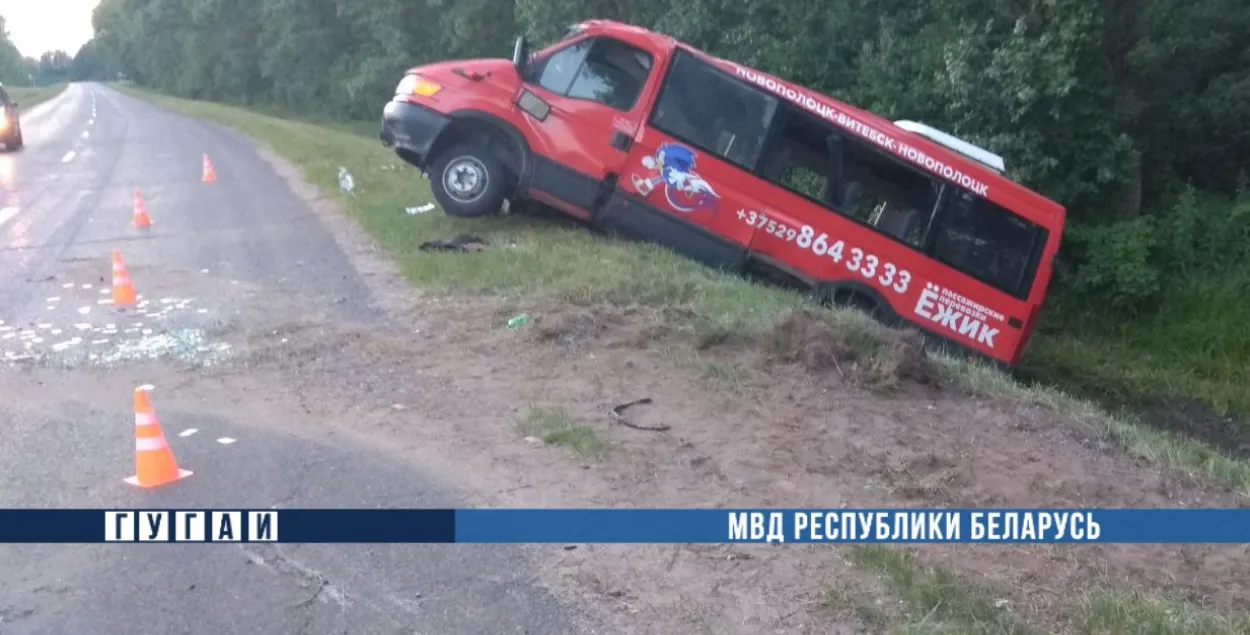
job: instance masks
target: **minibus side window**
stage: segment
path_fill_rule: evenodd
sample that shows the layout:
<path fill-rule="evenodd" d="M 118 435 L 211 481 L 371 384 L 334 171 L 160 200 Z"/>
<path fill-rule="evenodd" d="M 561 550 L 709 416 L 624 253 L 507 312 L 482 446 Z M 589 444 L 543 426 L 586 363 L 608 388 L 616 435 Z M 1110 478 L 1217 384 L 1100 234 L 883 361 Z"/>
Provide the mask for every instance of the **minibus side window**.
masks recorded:
<path fill-rule="evenodd" d="M 786 108 L 777 132 L 760 167 L 761 175 L 772 182 L 916 249 L 923 245 L 924 233 L 935 208 L 942 185 L 912 167 L 843 134 L 818 118 L 794 108 Z"/>
<path fill-rule="evenodd" d="M 952 185 L 946 202 L 937 223 L 931 255 L 936 259 L 974 278 L 1020 299 L 1026 298 L 1036 272 L 1036 260 L 1047 234 L 1045 229 L 961 188 Z"/>
<path fill-rule="evenodd" d="M 651 118 L 650 125 L 682 141 L 750 170 L 755 166 L 779 101 L 680 50 L 675 57 Z"/>

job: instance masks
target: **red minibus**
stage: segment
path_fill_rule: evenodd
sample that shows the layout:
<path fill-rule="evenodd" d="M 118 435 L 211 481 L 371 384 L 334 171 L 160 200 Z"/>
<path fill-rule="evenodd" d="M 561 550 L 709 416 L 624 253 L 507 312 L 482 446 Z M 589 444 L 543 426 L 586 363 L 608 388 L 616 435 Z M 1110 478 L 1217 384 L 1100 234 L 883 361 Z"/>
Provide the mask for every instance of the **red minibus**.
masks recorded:
<path fill-rule="evenodd" d="M 860 307 L 890 324 L 906 323 L 941 341 L 1007 366 L 1018 365 L 1043 303 L 1065 220 L 1065 208 L 1007 178 L 1002 157 L 922 123 L 888 120 L 751 68 L 707 54 L 663 34 L 608 20 L 590 20 L 574 26 L 562 40 L 531 55 L 524 38 L 518 38 L 513 58 L 438 62 L 410 69 L 383 110 L 380 140 L 429 177 L 435 196 L 446 213 L 466 218 L 498 213 L 504 202 L 536 201 L 602 229 L 662 244 L 712 267 L 741 271 L 765 269 L 806 285 L 823 300 Z"/>

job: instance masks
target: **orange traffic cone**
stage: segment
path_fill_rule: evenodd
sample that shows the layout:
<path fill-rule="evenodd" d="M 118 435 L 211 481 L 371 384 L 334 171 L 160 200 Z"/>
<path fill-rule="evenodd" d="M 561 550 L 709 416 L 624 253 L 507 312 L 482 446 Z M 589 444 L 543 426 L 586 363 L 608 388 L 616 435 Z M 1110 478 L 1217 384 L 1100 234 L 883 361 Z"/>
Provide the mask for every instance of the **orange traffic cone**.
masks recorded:
<path fill-rule="evenodd" d="M 113 272 L 112 297 L 114 305 L 123 306 L 133 305 L 136 301 L 136 294 L 123 261 L 120 250 L 112 250 L 112 268 Z"/>
<path fill-rule="evenodd" d="M 152 222 L 148 213 L 140 191 L 139 189 L 135 189 L 133 199 L 133 225 L 138 228 L 147 228 L 151 226 Z"/>
<path fill-rule="evenodd" d="M 144 488 L 154 488 L 177 481 L 192 475 L 191 471 L 180 469 L 168 444 L 150 402 L 148 395 L 149 386 L 139 386 L 134 392 L 135 436 L 135 475 L 123 480 L 129 484 Z"/>
<path fill-rule="evenodd" d="M 202 183 L 211 183 L 216 181 L 216 178 L 214 169 L 207 153 L 204 153 L 203 158 L 203 170 Z"/>

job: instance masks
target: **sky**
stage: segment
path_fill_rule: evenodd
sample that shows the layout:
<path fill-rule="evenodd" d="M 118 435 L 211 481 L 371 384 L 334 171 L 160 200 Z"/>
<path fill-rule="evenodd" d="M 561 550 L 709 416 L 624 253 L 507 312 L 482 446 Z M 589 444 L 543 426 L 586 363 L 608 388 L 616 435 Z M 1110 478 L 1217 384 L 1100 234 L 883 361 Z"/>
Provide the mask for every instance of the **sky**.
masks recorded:
<path fill-rule="evenodd" d="M 5 20 L 5 26 L 12 40 L 23 56 L 38 58 L 43 52 L 62 49 L 72 56 L 94 35 L 91 23 L 92 12 L 100 0 L 0 0 L 0 14 Z"/>

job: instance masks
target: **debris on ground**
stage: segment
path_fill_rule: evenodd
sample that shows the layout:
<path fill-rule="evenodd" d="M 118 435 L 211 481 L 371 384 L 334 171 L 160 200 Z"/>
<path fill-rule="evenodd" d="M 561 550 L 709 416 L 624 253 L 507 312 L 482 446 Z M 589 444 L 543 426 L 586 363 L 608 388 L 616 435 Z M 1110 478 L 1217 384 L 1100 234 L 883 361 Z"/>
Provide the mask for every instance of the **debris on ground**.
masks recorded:
<path fill-rule="evenodd" d="M 414 215 L 427 213 L 434 210 L 437 207 L 432 203 L 428 203 L 423 205 L 414 207 L 407 207 L 405 211 L 409 215 Z"/>
<path fill-rule="evenodd" d="M 419 249 L 423 251 L 482 251 L 487 243 L 485 240 L 479 237 L 471 235 L 460 235 L 453 238 L 445 240 L 428 241 L 420 245 Z"/>
<path fill-rule="evenodd" d="M 666 431 L 670 429 L 669 425 L 663 423 L 655 425 L 641 425 L 633 423 L 624 417 L 623 412 L 630 407 L 637 405 L 644 405 L 654 403 L 650 397 L 645 397 L 640 399 L 620 404 L 614 407 L 611 412 L 612 417 L 616 422 L 631 428 L 647 431 Z"/>
<path fill-rule="evenodd" d="M 338 177 L 340 189 L 344 194 L 354 196 L 355 194 L 354 178 L 346 167 L 339 167 Z"/>
<path fill-rule="evenodd" d="M 530 317 L 526 314 L 522 313 L 510 319 L 507 323 L 507 328 L 512 329 L 517 328 L 526 324 L 530 321 Z"/>

